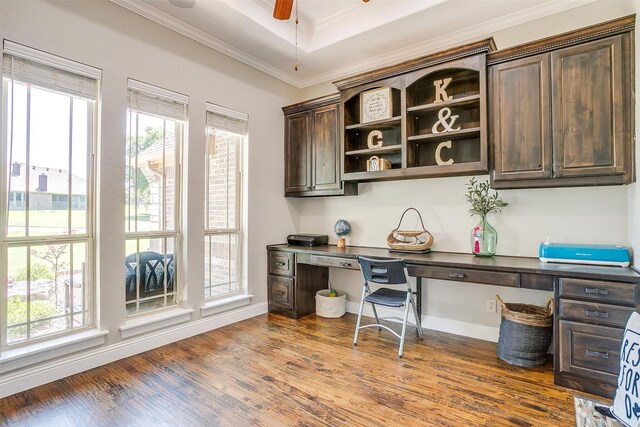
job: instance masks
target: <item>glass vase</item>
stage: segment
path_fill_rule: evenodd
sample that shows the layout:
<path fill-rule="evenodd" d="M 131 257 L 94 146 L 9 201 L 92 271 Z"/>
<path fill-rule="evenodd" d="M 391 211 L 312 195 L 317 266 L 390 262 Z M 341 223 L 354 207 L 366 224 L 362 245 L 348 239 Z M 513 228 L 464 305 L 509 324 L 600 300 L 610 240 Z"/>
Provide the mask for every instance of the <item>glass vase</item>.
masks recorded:
<path fill-rule="evenodd" d="M 472 253 L 477 256 L 484 256 L 489 257 L 495 255 L 497 243 L 497 232 L 487 221 L 485 216 L 483 216 L 480 222 L 472 229 L 470 237 L 471 249 Z"/>

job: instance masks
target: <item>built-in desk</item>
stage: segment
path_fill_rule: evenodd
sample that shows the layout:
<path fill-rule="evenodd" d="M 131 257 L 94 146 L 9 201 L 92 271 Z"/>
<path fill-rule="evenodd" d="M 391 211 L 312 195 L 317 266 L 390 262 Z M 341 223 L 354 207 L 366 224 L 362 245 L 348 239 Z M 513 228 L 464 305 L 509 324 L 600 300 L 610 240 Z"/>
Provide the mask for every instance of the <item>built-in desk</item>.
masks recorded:
<path fill-rule="evenodd" d="M 269 262 L 269 310 L 296 318 L 315 312 L 315 292 L 328 287 L 328 267 L 358 270 L 357 256 L 391 259 L 406 259 L 409 274 L 417 279 L 418 304 L 421 310 L 422 278 L 429 278 L 481 284 L 554 291 L 554 379 L 556 384 L 610 397 L 615 387 L 619 365 L 619 350 L 624 326 L 632 311 L 639 311 L 638 290 L 640 274 L 632 268 L 606 267 L 566 264 L 542 263 L 536 258 L 500 256 L 485 258 L 467 254 L 440 252 L 424 254 L 394 254 L 383 248 L 358 247 L 352 246 L 342 249 L 332 246 L 306 247 L 280 244 L 267 246 Z"/>

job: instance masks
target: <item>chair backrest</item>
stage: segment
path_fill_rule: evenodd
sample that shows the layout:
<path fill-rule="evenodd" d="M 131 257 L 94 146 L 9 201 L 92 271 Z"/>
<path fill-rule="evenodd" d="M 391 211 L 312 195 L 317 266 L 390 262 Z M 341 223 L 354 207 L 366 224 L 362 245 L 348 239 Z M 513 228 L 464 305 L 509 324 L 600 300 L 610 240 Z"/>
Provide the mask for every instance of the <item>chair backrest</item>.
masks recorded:
<path fill-rule="evenodd" d="M 141 292 L 148 292 L 158 290 L 164 288 L 164 276 L 166 270 L 167 276 L 167 289 L 173 289 L 173 254 L 166 254 L 166 260 L 167 266 L 164 265 L 165 259 L 165 255 L 151 251 L 142 251 L 137 254 L 135 253 L 131 254 L 125 258 L 125 264 L 127 272 L 126 287 L 128 293 L 135 293 L 136 271 L 136 263 L 139 259 L 140 264 L 139 268 L 142 279 L 141 288 Z"/>
<path fill-rule="evenodd" d="M 382 285 L 398 285 L 408 283 L 406 272 L 406 263 L 404 259 L 390 260 L 382 260 L 362 257 L 358 255 L 357 259 L 360 265 L 363 276 L 365 281 Z"/>

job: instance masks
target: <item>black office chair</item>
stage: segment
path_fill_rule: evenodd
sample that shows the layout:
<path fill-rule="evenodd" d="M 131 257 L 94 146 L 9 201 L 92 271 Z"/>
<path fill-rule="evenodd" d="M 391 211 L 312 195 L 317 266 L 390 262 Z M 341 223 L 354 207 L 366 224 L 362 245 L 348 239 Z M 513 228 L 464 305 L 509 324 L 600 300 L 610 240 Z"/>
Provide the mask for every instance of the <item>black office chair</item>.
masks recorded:
<path fill-rule="evenodd" d="M 423 335 L 412 290 L 408 280 L 408 275 L 405 261 L 401 259 L 397 260 L 380 260 L 367 258 L 359 256 L 357 257 L 364 279 L 364 285 L 358 315 L 354 338 L 354 347 L 357 343 L 359 330 L 370 327 L 384 328 L 400 339 L 398 358 L 402 358 L 406 327 L 409 324 L 416 327 L 419 338 L 423 340 Z M 379 319 L 375 305 L 381 305 L 389 307 L 405 307 L 403 318 L 391 316 Z M 365 302 L 370 303 L 377 323 L 361 326 L 362 313 Z M 381 320 L 391 320 L 389 319 L 402 320 L 402 330 L 400 335 L 392 329 L 380 323 Z M 413 306 L 413 311 L 415 318 L 415 323 L 408 322 L 409 305 Z M 368 283 L 385 286 L 380 288 L 372 293 Z M 392 289 L 386 286 L 396 286 L 404 289 Z"/>

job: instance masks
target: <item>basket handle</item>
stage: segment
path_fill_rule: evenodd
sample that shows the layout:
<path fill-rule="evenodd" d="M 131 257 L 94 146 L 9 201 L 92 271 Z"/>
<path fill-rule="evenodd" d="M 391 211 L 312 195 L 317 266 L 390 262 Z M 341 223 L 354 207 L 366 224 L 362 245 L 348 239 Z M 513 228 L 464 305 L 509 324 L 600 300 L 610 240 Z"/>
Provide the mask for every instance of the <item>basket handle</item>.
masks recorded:
<path fill-rule="evenodd" d="M 425 227 L 423 221 L 422 217 L 420 213 L 416 208 L 410 207 L 405 210 L 401 216 L 400 220 L 397 227 L 392 231 L 392 233 L 400 229 L 400 226 L 402 223 L 404 216 L 408 211 L 413 210 L 416 212 L 419 218 L 424 232 L 428 232 Z"/>
<path fill-rule="evenodd" d="M 553 298 L 549 298 L 549 300 L 548 300 L 545 308 L 548 313 L 552 315 L 553 315 L 554 307 L 554 302 Z"/>
<path fill-rule="evenodd" d="M 506 304 L 504 302 L 500 297 L 500 296 L 496 294 L 496 299 L 500 305 L 502 309 L 503 310 L 507 312 L 509 311 Z"/>

